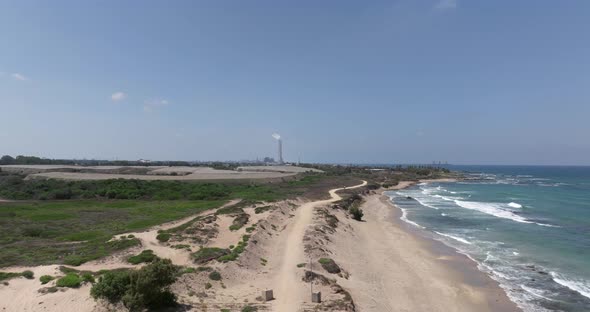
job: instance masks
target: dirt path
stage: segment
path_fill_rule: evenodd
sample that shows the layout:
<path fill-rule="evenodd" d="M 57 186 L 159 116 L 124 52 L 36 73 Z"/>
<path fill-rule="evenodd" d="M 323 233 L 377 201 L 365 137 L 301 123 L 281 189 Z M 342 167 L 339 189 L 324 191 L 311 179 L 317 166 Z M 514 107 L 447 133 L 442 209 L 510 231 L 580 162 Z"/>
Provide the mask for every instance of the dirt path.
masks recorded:
<path fill-rule="evenodd" d="M 283 312 L 295 312 L 299 310 L 303 303 L 311 300 L 308 290 L 297 275 L 297 264 L 307 262 L 304 253 L 304 245 L 303 240 L 306 228 L 312 222 L 314 208 L 323 205 L 337 201 L 342 198 L 336 193 L 341 190 L 357 188 L 364 186 L 368 183 L 364 180 L 363 183 L 355 186 L 335 189 L 329 191 L 330 199 L 306 203 L 298 208 L 293 218 L 285 229 L 282 241 L 283 250 L 279 272 L 273 282 L 271 289 L 275 290 L 274 294 L 277 299 L 273 303 L 273 310 Z"/>

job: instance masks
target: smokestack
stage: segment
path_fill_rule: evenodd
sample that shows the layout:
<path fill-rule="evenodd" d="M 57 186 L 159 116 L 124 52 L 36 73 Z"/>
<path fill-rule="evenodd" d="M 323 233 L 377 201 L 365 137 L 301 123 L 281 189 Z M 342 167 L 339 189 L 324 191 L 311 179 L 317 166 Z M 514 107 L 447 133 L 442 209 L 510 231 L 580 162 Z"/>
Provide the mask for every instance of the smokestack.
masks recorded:
<path fill-rule="evenodd" d="M 276 133 L 271 136 L 274 138 L 278 141 L 278 158 L 277 162 L 280 164 L 283 164 L 282 147 L 282 143 L 281 136 L 278 134 Z"/>

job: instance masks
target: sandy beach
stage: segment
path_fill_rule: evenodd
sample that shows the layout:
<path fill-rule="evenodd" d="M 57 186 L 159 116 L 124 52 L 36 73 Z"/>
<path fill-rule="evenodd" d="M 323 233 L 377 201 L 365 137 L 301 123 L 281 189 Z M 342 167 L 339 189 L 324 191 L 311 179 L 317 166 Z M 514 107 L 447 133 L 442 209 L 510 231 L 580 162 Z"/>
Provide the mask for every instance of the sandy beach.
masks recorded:
<path fill-rule="evenodd" d="M 509 299 L 497 283 L 480 271 L 471 260 L 438 242 L 421 237 L 399 221 L 400 211 L 389 202 L 388 198 L 380 194 L 375 194 L 367 197 L 363 207 L 365 222 L 355 222 L 351 225 L 354 231 L 334 236 L 334 245 L 332 249 L 335 260 L 349 270 L 350 278 L 339 281 L 351 294 L 359 311 L 521 311 Z"/>

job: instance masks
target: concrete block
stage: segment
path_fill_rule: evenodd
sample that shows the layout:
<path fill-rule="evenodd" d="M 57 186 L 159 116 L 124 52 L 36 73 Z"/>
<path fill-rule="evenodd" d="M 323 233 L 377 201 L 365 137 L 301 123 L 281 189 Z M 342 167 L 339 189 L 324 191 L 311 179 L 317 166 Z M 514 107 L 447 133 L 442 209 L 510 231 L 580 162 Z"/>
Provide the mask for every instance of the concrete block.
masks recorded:
<path fill-rule="evenodd" d="M 273 290 L 266 290 L 264 291 L 263 292 L 262 297 L 264 300 L 265 301 L 269 301 L 274 299 L 273 294 Z"/>
<path fill-rule="evenodd" d="M 321 303 L 321 292 L 312 292 L 312 303 Z"/>

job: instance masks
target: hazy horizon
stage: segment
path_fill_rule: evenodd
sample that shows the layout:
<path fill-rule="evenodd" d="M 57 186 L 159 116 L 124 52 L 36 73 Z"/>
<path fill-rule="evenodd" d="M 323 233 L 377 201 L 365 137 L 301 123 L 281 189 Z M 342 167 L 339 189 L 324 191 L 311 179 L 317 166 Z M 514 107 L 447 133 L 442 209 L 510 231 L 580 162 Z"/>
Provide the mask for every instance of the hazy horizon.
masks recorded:
<path fill-rule="evenodd" d="M 0 35 L 4 42 L 0 54 L 0 155 L 24 155 L 68 159 L 231 160 L 235 161 L 277 156 L 273 132 L 282 134 L 285 161 L 317 163 L 430 163 L 437 161 L 469 165 L 590 165 L 590 79 L 589 2 L 419 0 L 359 2 L 353 1 L 301 1 L 294 3 L 263 1 L 82 2 L 80 1 L 7 1 L 0 3 Z"/>

